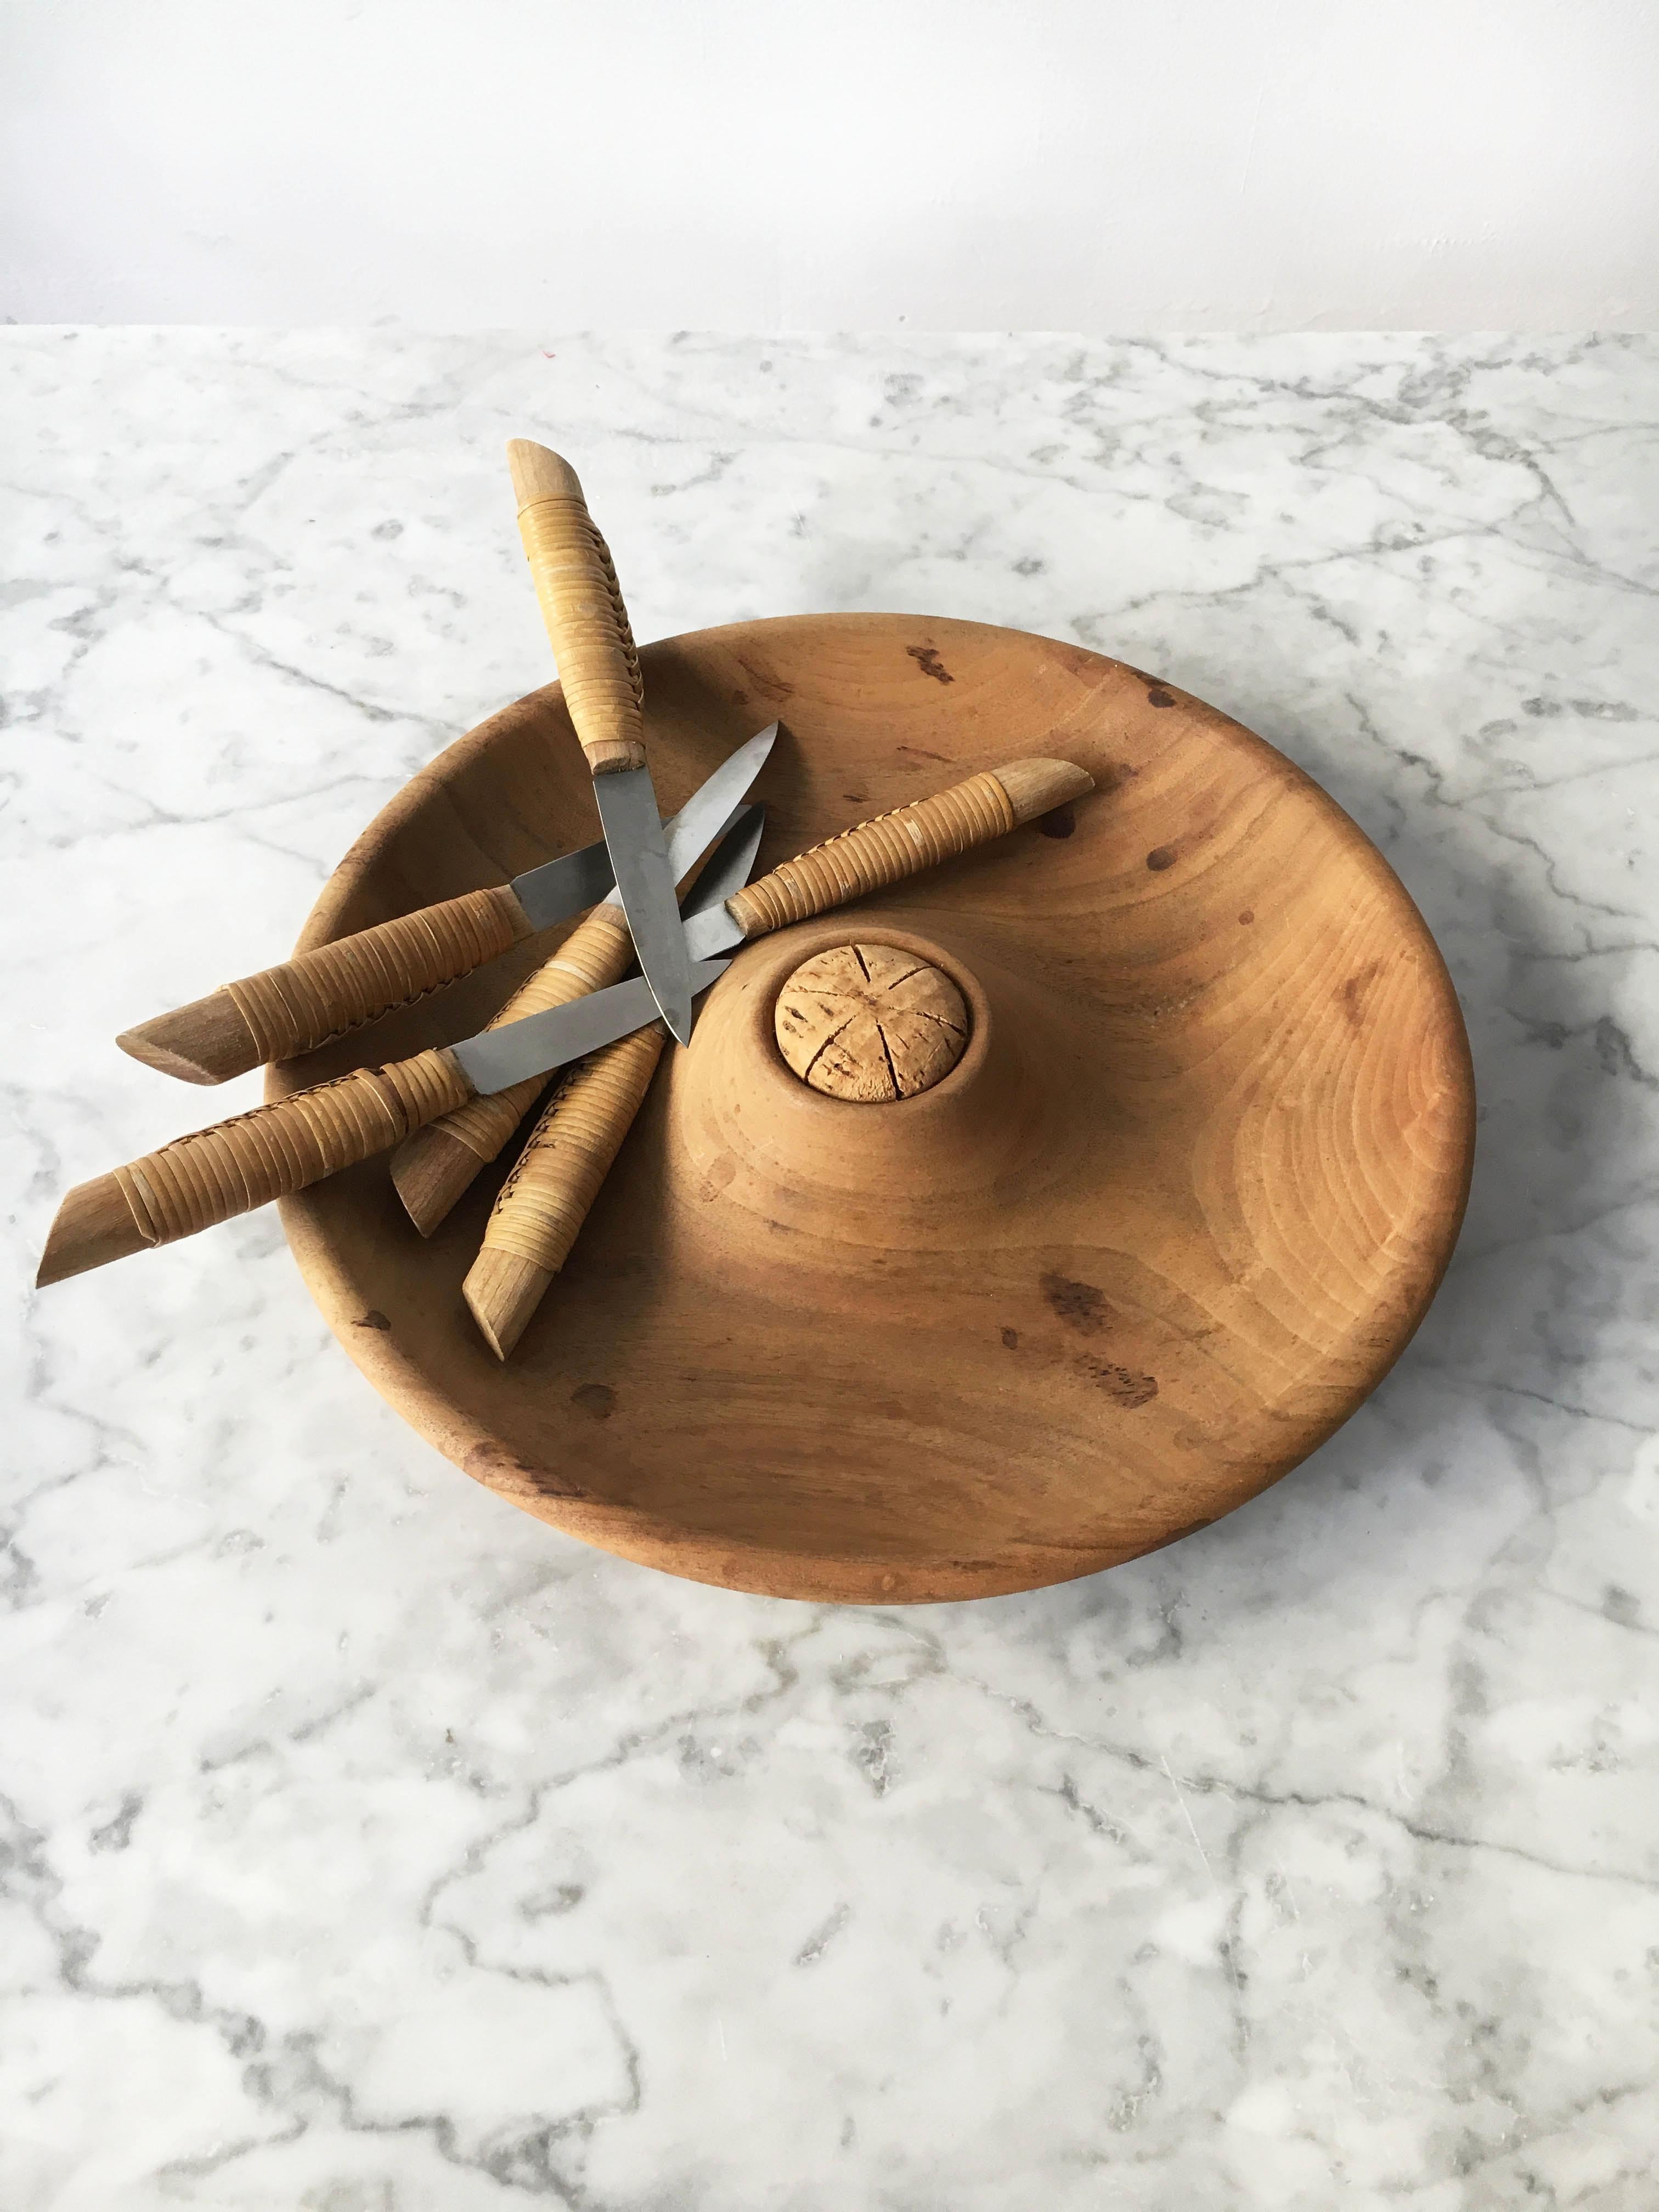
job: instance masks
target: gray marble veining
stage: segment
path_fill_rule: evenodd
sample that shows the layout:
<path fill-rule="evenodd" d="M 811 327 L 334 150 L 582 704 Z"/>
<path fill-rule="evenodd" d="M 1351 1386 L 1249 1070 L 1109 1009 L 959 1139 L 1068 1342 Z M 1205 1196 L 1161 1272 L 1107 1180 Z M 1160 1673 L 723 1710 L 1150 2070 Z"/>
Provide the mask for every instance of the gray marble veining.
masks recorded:
<path fill-rule="evenodd" d="M 1659 2114 L 1659 1408 L 1655 1349 L 1659 1086 L 1659 343 L 1638 340 L 592 339 L 10 331 L 3 333 L 7 1264 L 25 1285 L 64 1186 L 256 1094 L 184 1092 L 112 1050 L 118 1028 L 275 957 L 356 830 L 422 759 L 547 670 L 501 469 L 503 436 L 540 430 L 580 460 L 643 635 L 793 609 L 907 608 L 1048 629 L 1162 671 L 1262 732 L 1325 783 L 1390 855 L 1447 951 L 1469 1016 L 1483 1102 L 1478 1180 L 1462 1250 L 1421 1336 L 1359 1417 L 1274 1492 L 1170 1552 L 1071 1588 L 978 1605 L 870 1613 L 766 1602 L 679 1583 L 580 1548 L 469 1485 L 399 1425 L 333 1347 L 266 1216 L 20 1301 L 9 1389 L 0 1674 L 0 2199 L 11 2212 L 234 2206 L 238 2212 L 478 2212 L 538 2199 L 591 2212 L 1649 2212 Z"/>

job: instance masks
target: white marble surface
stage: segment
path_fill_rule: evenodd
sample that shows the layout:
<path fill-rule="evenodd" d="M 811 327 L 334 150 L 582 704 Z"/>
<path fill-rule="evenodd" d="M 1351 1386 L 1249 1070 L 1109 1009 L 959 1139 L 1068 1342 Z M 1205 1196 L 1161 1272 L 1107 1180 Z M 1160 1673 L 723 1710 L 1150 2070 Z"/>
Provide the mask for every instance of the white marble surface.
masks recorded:
<path fill-rule="evenodd" d="M 1311 1462 L 1251 1507 L 1161 1555 L 1070 1588 L 986 1604 L 880 1613 L 807 1608 L 687 1586 L 578 1547 L 465 1482 L 383 1408 L 331 1341 L 265 1217 L 21 1301 L 6 1433 L 0 2200 L 10 2212 L 211 2205 L 250 2212 L 481 2212 L 538 2198 L 591 2212 L 1650 2212 L 1659 2117 L 1659 1399 L 1655 1380 L 1659 344 L 1639 341 L 563 340 L 8 331 L 3 335 L 7 1244 L 21 1287 L 64 1186 L 206 1116 L 207 1104 L 118 1056 L 114 1030 L 274 956 L 356 828 L 438 744 L 544 676 L 545 651 L 500 478 L 502 435 L 538 427 L 580 459 L 645 636 L 745 614 L 908 607 L 1051 629 L 1169 674 L 1261 730 L 1323 781 L 1389 852 L 1445 947 L 1468 1009 L 1484 1104 L 1478 1182 L 1461 1254 L 1419 1339 L 1367 1408 Z"/>

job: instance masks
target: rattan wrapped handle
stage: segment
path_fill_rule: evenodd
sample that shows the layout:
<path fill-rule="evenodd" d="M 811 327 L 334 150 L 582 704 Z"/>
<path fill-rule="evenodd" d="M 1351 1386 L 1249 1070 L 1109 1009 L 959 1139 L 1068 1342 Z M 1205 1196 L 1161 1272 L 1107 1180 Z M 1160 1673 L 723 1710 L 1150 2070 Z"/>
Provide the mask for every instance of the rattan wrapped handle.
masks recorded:
<path fill-rule="evenodd" d="M 447 1216 L 484 1164 L 496 1158 L 544 1087 L 548 1078 L 539 1075 L 469 1103 L 416 1132 L 399 1146 L 392 1161 L 392 1176 L 410 1218 L 422 1235 L 429 1235 Z M 608 902 L 597 907 L 547 961 L 510 998 L 489 1025 L 492 1029 L 569 1002 L 620 981 L 633 960 L 632 938 L 621 908 Z"/>
<path fill-rule="evenodd" d="M 954 858 L 1090 790 L 1094 780 L 1070 762 L 1037 759 L 1012 763 L 993 772 L 982 772 L 939 794 L 872 819 L 778 866 L 770 873 L 736 892 L 726 904 L 748 939 L 801 921 Z"/>
<path fill-rule="evenodd" d="M 181 1138 L 155 1152 L 69 1192 L 54 1221 L 37 1280 L 46 1284 L 151 1245 L 170 1243 L 289 1194 L 391 1146 L 414 1129 L 456 1108 L 473 1095 L 471 1085 L 449 1051 L 436 1047 L 404 1061 L 361 1070 Z"/>
<path fill-rule="evenodd" d="M 645 766 L 641 677 L 628 616 L 608 548 L 590 515 L 576 472 L 560 456 L 531 441 L 514 440 L 507 447 L 521 535 L 572 722 L 594 775 Z"/>
<path fill-rule="evenodd" d="M 578 1066 L 550 1101 L 496 1199 L 478 1256 L 464 1283 L 464 1293 L 483 1333 L 500 1358 L 508 1357 L 553 1275 L 562 1267 L 646 1095 L 667 1039 L 665 1027 L 655 1022 L 597 1052 Z"/>
<path fill-rule="evenodd" d="M 212 994 L 123 1032 L 117 1043 L 135 1058 L 184 1080 L 215 1085 L 264 1063 L 295 1057 L 431 993 L 492 960 L 533 933 L 530 920 L 510 886 L 500 885 L 464 895 L 343 938 L 225 986 Z"/>

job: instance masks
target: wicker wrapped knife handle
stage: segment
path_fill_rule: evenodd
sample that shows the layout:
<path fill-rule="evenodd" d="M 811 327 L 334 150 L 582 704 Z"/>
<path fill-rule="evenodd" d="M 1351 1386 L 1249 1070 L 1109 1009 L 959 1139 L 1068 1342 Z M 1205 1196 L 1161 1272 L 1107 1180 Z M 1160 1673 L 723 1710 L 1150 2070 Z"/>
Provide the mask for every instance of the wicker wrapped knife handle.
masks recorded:
<path fill-rule="evenodd" d="M 464 1294 L 485 1339 L 501 1359 L 509 1356 L 555 1273 L 562 1267 L 646 1095 L 668 1037 L 664 1024 L 654 1022 L 598 1051 L 577 1066 L 549 1102 L 496 1199 L 477 1257 L 464 1282 Z"/>
<path fill-rule="evenodd" d="M 409 1004 L 471 972 L 534 933 L 530 920 L 511 887 L 501 884 L 451 899 L 343 938 L 272 968 L 229 983 L 209 996 L 140 1024 L 118 1036 L 117 1043 L 134 1058 L 184 1080 L 214 1085 L 264 1063 L 295 1057 Z"/>
<path fill-rule="evenodd" d="M 528 441 L 514 440 L 507 448 L 520 532 L 568 711 L 592 775 L 640 769 L 646 762 L 641 709 L 642 681 L 629 619 L 609 550 L 587 508 L 580 482 L 569 464 L 549 449 Z"/>
<path fill-rule="evenodd" d="M 592 1054 L 556 1092 L 497 1197 L 478 1256 L 463 1285 L 467 1302 L 487 1341 L 503 1360 L 509 1355 L 568 1251 L 644 1098 L 666 1033 L 657 1023 Z M 1094 787 L 1092 777 L 1069 762 L 1035 759 L 1012 763 L 851 830 L 783 864 L 725 902 L 747 939 L 804 920 L 925 870 L 1007 832 Z"/>
<path fill-rule="evenodd" d="M 1070 763 L 1032 758 L 981 773 L 940 793 L 862 823 L 779 866 L 765 877 L 736 892 L 726 903 L 748 939 L 800 921 L 960 855 L 1092 788 L 1092 778 Z"/>
<path fill-rule="evenodd" d="M 53 1221 L 37 1281 L 48 1284 L 153 1245 L 172 1242 L 295 1192 L 392 1146 L 412 1130 L 459 1106 L 475 1094 L 459 1064 L 447 1049 L 436 1047 L 404 1060 L 358 1071 L 181 1138 L 150 1154 L 70 1190 Z"/>
<path fill-rule="evenodd" d="M 392 1160 L 392 1180 L 414 1224 L 423 1236 L 432 1235 L 486 1163 L 495 1159 L 546 1085 L 547 1077 L 537 1076 L 468 1103 L 414 1133 L 398 1147 Z M 607 902 L 594 908 L 551 958 L 529 977 L 488 1025 L 493 1029 L 566 1003 L 620 981 L 633 961 L 632 937 L 620 908 Z"/>

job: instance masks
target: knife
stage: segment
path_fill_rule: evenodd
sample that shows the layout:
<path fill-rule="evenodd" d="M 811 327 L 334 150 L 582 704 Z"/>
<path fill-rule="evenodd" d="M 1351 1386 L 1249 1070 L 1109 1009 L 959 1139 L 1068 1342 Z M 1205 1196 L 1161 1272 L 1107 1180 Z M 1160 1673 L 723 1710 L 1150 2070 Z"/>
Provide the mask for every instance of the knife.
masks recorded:
<path fill-rule="evenodd" d="M 526 1076 L 523 1059 L 497 1080 L 487 1031 L 459 1046 L 434 1048 L 404 1060 L 360 1070 L 183 1137 L 133 1163 L 76 1187 L 65 1196 L 52 1226 L 37 1278 L 37 1288 L 154 1245 L 175 1241 L 305 1188 L 393 1145 L 416 1127 Z M 642 976 L 554 1010 L 567 1017 L 550 1070 L 656 1019 L 658 1009 Z M 765 809 L 745 806 L 702 874 L 689 903 L 719 902 L 745 881 L 759 843 Z M 694 997 L 730 963 L 715 959 L 689 967 Z"/>
<path fill-rule="evenodd" d="M 133 1057 L 181 1079 L 213 1085 L 265 1062 L 292 1058 L 427 995 L 607 895 L 615 883 L 606 844 L 602 841 L 524 872 L 507 884 L 464 895 L 334 941 L 129 1030 L 116 1042 Z M 729 757 L 665 827 L 670 872 L 682 878 L 715 836 L 769 755 L 779 726 L 775 721 Z"/>
<path fill-rule="evenodd" d="M 362 1070 L 183 1138 L 139 1161 L 72 1188 L 58 1208 L 36 1279 L 40 1287 L 153 1245 L 173 1241 L 297 1190 L 386 1147 L 465 1103 L 586 1055 L 656 1018 L 654 998 L 642 976 L 447 1048 L 434 1048 L 407 1060 Z M 724 957 L 692 958 L 690 940 L 730 946 L 859 897 L 965 852 L 1093 788 L 1093 778 L 1069 762 L 1036 758 L 1012 763 L 845 832 L 731 893 L 681 928 L 694 997 L 731 964 Z"/>
<path fill-rule="evenodd" d="M 575 471 L 560 456 L 531 441 L 514 440 L 507 447 L 520 532 L 571 718 L 592 775 L 596 803 L 639 962 L 664 1018 L 680 1044 L 690 1042 L 692 989 L 673 878 L 643 745 L 642 680 L 626 611 L 608 549 L 592 520 Z"/>

